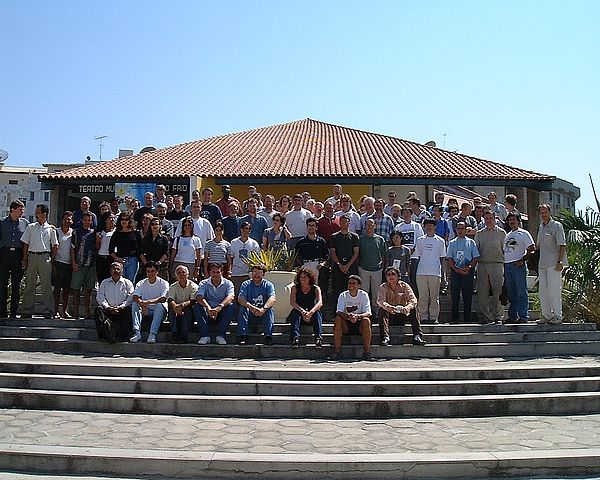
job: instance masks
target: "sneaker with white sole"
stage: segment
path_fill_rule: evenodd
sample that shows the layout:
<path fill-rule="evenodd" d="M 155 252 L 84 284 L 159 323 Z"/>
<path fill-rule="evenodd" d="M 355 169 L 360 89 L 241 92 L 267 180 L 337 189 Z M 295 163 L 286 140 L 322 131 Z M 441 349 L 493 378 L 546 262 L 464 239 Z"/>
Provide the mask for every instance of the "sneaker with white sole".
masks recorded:
<path fill-rule="evenodd" d="M 216 339 L 216 343 L 219 345 L 226 345 L 227 343 L 224 337 L 222 336 L 217 336 Z"/>
<path fill-rule="evenodd" d="M 147 343 L 156 343 L 156 334 L 150 333 L 149 334 L 147 339 Z"/>
<path fill-rule="evenodd" d="M 201 345 L 205 345 L 210 343 L 211 338 L 207 336 L 208 337 L 201 337 L 198 341 L 197 343 Z"/>
<path fill-rule="evenodd" d="M 142 337 L 140 331 L 135 331 L 135 334 L 130 338 L 129 342 L 132 343 L 137 343 L 142 341 Z"/>

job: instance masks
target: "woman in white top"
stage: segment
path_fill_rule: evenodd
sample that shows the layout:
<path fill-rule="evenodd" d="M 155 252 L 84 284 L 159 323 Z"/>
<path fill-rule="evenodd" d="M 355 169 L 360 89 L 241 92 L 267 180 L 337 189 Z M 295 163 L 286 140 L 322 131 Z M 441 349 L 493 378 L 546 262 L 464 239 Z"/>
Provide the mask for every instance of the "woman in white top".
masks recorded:
<path fill-rule="evenodd" d="M 200 268 L 203 255 L 201 239 L 193 235 L 194 225 L 191 217 L 187 217 L 181 220 L 181 225 L 182 229 L 181 234 L 174 239 L 171 251 L 170 261 L 172 278 L 175 278 L 175 270 L 180 265 L 185 265 L 188 269 L 190 273 L 190 278 L 197 283 L 201 277 Z"/>
<path fill-rule="evenodd" d="M 110 277 L 110 266 L 113 261 L 109 249 L 110 240 L 114 232 L 115 220 L 111 212 L 107 212 L 101 215 L 99 224 L 104 227 L 96 232 L 96 247 L 98 251 L 96 262 L 96 268 L 98 283 L 100 283 L 105 279 Z"/>

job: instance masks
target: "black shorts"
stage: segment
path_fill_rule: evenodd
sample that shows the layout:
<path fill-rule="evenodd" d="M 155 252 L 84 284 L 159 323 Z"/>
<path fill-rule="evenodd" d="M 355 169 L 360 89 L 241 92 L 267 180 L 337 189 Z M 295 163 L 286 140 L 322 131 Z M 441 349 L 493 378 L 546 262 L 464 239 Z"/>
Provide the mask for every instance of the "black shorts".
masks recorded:
<path fill-rule="evenodd" d="M 52 286 L 56 288 L 65 289 L 70 289 L 72 274 L 72 268 L 70 264 L 62 263 L 63 262 L 55 262 L 56 274 L 52 276 Z"/>

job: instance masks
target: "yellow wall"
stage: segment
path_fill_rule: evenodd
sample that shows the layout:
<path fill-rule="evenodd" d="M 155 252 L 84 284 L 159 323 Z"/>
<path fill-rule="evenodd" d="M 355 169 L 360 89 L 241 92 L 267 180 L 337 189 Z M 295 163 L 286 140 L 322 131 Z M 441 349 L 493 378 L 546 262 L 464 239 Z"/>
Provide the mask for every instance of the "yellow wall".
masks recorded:
<path fill-rule="evenodd" d="M 319 201 L 323 201 L 333 194 L 333 184 L 336 182 L 325 184 L 285 184 L 285 179 L 282 184 L 265 184 L 255 183 L 253 184 L 263 196 L 269 194 L 273 195 L 277 200 L 284 194 L 292 196 L 296 193 L 309 192 L 311 196 Z M 358 201 L 363 194 L 372 194 L 372 188 L 368 185 L 343 185 L 343 192 L 350 195 L 354 203 Z M 198 178 L 197 189 L 201 191 L 204 188 L 209 187 L 213 189 L 214 193 L 214 201 L 218 200 L 221 196 L 221 187 L 215 183 L 214 178 Z M 248 195 L 247 189 L 250 184 L 242 185 L 231 185 L 232 195 L 242 201 L 246 199 Z"/>

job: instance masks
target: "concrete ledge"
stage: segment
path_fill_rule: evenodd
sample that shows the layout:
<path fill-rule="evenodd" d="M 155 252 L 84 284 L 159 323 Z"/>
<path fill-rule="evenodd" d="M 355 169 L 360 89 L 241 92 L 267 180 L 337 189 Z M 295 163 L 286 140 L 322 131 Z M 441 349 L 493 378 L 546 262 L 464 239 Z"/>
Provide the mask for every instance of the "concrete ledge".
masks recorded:
<path fill-rule="evenodd" d="M 543 393 L 504 395 L 386 397 L 341 397 L 247 396 L 129 394 L 95 392 L 58 391 L 0 388 L 0 407 L 7 408 L 124 413 L 140 413 L 192 416 L 208 416 L 276 418 L 280 417 L 303 418 L 368 418 L 498 416 L 513 415 L 536 415 L 543 411 L 545 415 L 592 413 L 600 413 L 600 392 L 547 394 Z"/>
<path fill-rule="evenodd" d="M 204 478 L 209 479 L 232 478 L 255 479 L 311 479 L 321 475 L 329 478 L 360 479 L 383 479 L 396 478 L 406 480 L 434 478 L 468 478 L 561 475 L 570 476 L 600 474 L 600 449 L 577 449 L 439 454 L 340 454 L 334 455 L 312 454 L 267 454 L 203 452 L 186 452 L 163 450 L 136 450 L 118 449 L 0 444 L 0 469 L 6 470 L 45 473 L 122 475 L 138 476 L 143 475 L 158 475 L 168 478 Z"/>

